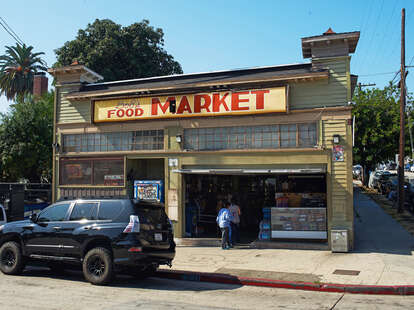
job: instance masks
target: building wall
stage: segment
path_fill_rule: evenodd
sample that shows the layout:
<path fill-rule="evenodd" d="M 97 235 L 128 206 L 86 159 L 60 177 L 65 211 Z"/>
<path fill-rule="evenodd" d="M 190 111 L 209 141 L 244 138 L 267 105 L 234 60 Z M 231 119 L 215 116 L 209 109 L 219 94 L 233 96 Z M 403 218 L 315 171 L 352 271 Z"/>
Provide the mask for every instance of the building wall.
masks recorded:
<path fill-rule="evenodd" d="M 323 58 L 312 60 L 312 64 L 315 69 L 329 69 L 330 73 L 329 80 L 324 80 L 305 82 L 289 83 L 289 110 L 299 110 L 317 108 L 340 106 L 347 105 L 347 102 L 350 101 L 350 84 L 349 63 L 350 59 L 347 55 L 346 57 Z M 62 96 L 58 102 L 57 111 L 58 123 L 69 123 L 90 122 L 91 118 L 91 105 L 90 101 L 68 101 L 62 97 L 67 93 L 74 90 L 73 86 L 68 87 L 62 87 Z"/>
<path fill-rule="evenodd" d="M 350 101 L 348 90 L 350 90 L 349 57 L 341 57 L 317 59 L 312 60 L 312 64 L 315 69 L 329 69 L 330 75 L 328 81 L 324 80 L 311 82 L 294 83 L 290 84 L 290 110 L 296 110 L 340 106 L 347 105 L 347 102 Z"/>
<path fill-rule="evenodd" d="M 164 160 L 164 168 L 166 191 L 165 199 L 168 213 L 168 190 L 177 190 L 178 196 L 178 221 L 175 225 L 175 233 L 177 237 L 182 237 L 185 220 L 184 207 L 183 178 L 181 174 L 172 172 L 173 169 L 185 167 L 209 165 L 219 166 L 242 165 L 251 167 L 263 165 L 295 165 L 312 164 L 325 165 L 327 169 L 328 205 L 328 229 L 348 229 L 350 233 L 351 247 L 353 243 L 352 156 L 352 135 L 351 128 L 348 124 L 351 114 L 349 108 L 332 110 L 331 107 L 346 107 L 350 97 L 349 57 L 313 59 L 312 63 L 315 68 L 329 68 L 330 72 L 329 80 L 290 84 L 289 103 L 290 113 L 273 114 L 256 116 L 240 116 L 205 118 L 193 118 L 178 120 L 159 120 L 136 122 L 95 124 L 91 124 L 91 105 L 90 101 L 70 102 L 62 97 L 67 92 L 76 90 L 76 86 L 60 86 L 61 96 L 57 100 L 57 137 L 59 142 L 62 133 L 75 133 L 105 131 L 121 131 L 151 129 L 165 129 L 164 150 L 160 152 L 113 152 L 105 155 L 124 155 L 126 160 L 156 158 Z M 314 149 L 296 149 L 267 151 L 257 150 L 230 151 L 187 153 L 182 151 L 181 146 L 176 141 L 176 134 L 182 134 L 183 128 L 270 124 L 307 122 L 314 121 L 319 122 L 319 147 Z M 344 146 L 345 152 L 345 162 L 332 162 L 332 138 L 334 134 L 339 134 L 341 138 L 340 144 Z M 179 159 L 179 167 L 168 167 L 168 161 L 171 157 Z M 82 153 L 77 156 L 91 156 L 97 154 L 86 154 Z M 59 168 L 54 171 L 58 181 Z"/>
<path fill-rule="evenodd" d="M 71 102 L 63 97 L 69 92 L 73 91 L 78 87 L 65 87 L 61 86 L 61 96 L 57 103 L 57 123 L 75 123 L 90 122 L 91 118 L 91 105 L 90 101 L 81 101 Z"/>

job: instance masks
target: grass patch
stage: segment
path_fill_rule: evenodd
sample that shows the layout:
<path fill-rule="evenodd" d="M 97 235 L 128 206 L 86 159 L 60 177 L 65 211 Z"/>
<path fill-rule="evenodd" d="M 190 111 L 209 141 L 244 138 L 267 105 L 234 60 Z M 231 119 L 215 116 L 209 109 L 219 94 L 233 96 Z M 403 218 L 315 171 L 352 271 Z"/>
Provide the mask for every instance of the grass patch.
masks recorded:
<path fill-rule="evenodd" d="M 402 227 L 407 230 L 410 234 L 414 235 L 414 216 L 409 211 L 405 210 L 401 213 L 398 213 L 397 208 L 393 206 L 393 202 L 389 201 L 386 197 L 380 194 L 376 190 L 363 186 L 359 186 L 363 193 L 367 195 L 377 203 L 384 211 L 398 222 L 399 222 Z"/>

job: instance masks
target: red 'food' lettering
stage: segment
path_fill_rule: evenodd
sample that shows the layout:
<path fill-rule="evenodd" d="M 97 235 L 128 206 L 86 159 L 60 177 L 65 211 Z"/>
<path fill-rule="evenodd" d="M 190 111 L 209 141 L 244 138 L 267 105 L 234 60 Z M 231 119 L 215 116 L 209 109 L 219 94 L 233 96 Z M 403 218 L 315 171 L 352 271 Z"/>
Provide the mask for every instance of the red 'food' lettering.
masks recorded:
<path fill-rule="evenodd" d="M 183 114 L 184 110 L 185 111 L 189 113 L 193 113 L 192 112 L 190 105 L 188 101 L 187 96 L 183 96 L 181 99 L 179 106 L 176 113 L 179 114 Z"/>
<path fill-rule="evenodd" d="M 160 99 L 156 97 L 154 98 L 152 98 L 151 115 L 158 115 L 158 107 L 160 107 L 164 115 L 169 108 L 170 104 L 170 100 L 175 100 L 175 97 L 168 97 L 165 103 L 163 104 L 161 104 Z"/>
<path fill-rule="evenodd" d="M 232 93 L 232 98 L 231 103 L 232 111 L 238 111 L 245 110 L 249 110 L 249 108 L 248 106 L 242 107 L 241 108 L 239 104 L 243 102 L 249 102 L 249 99 L 247 98 L 241 98 L 238 96 L 243 95 L 247 95 L 250 93 L 248 92 L 234 92 L 236 93 Z"/>
<path fill-rule="evenodd" d="M 264 94 L 269 93 L 271 92 L 268 90 L 258 90 L 256 91 L 251 91 L 251 93 L 256 95 L 256 108 L 257 110 L 264 109 Z"/>
<path fill-rule="evenodd" d="M 201 113 L 201 110 L 205 108 L 206 112 L 210 112 L 211 98 L 209 95 L 205 94 L 198 94 L 194 96 L 194 113 Z M 204 100 L 204 104 L 201 103 L 202 98 Z"/>
<path fill-rule="evenodd" d="M 215 93 L 214 95 L 213 93 L 213 112 L 218 112 L 220 111 L 220 107 L 222 104 L 226 111 L 229 111 L 229 109 L 225 101 L 225 100 L 229 93 L 225 93 L 220 99 L 220 95 L 219 93 Z"/>
<path fill-rule="evenodd" d="M 108 118 L 111 118 L 112 116 L 113 113 L 114 115 L 115 111 L 116 110 L 111 109 L 113 110 L 108 110 Z"/>
<path fill-rule="evenodd" d="M 118 109 L 116 113 L 117 117 L 121 117 L 120 118 L 124 116 L 125 115 L 125 111 L 122 109 Z"/>
<path fill-rule="evenodd" d="M 130 108 L 126 110 L 125 113 L 127 117 L 129 117 L 133 116 L 134 112 L 133 109 Z"/>
<path fill-rule="evenodd" d="M 141 108 L 135 108 L 135 116 L 142 116 L 144 112 L 145 111 Z"/>

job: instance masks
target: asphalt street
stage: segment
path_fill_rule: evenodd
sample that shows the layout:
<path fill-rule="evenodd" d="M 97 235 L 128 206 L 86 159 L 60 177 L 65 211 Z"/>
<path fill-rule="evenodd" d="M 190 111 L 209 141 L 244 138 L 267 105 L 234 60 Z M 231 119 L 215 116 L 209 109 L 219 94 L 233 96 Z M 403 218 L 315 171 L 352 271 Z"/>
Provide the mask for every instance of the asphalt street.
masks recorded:
<path fill-rule="evenodd" d="M 139 280 L 125 276 L 119 276 L 112 285 L 103 287 L 94 286 L 86 282 L 80 272 L 70 271 L 58 276 L 47 269 L 33 269 L 25 272 L 22 276 L 6 276 L 0 273 L 0 309 L 43 309 L 86 309 L 90 310 L 99 309 L 115 309 L 119 310 L 142 309 L 172 310 L 177 309 L 183 310 L 204 309 L 414 309 L 414 297 L 357 295 L 349 294 L 311 292 L 295 290 L 230 285 L 209 283 L 178 281 L 154 278 Z"/>

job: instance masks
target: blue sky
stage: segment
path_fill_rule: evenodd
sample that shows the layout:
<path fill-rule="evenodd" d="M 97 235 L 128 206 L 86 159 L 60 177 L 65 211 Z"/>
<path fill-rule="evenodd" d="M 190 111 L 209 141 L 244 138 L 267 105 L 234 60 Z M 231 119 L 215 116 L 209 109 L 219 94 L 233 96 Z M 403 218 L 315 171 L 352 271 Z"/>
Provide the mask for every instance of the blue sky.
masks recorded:
<path fill-rule="evenodd" d="M 361 31 L 361 36 L 356 52 L 352 57 L 351 68 L 352 73 L 357 74 L 361 83 L 375 83 L 379 87 L 383 87 L 394 77 L 400 66 L 400 46 L 401 8 L 406 7 L 406 63 L 414 66 L 414 44 L 412 39 L 414 32 L 414 1 L 406 0 L 323 1 L 319 0 L 307 1 L 301 0 L 291 1 L 263 0 L 249 1 L 245 0 L 209 1 L 171 0 L 151 1 L 143 0 L 129 1 L 83 0 L 61 1 L 43 0 L 31 1 L 3 1 L 0 14 L 26 44 L 34 46 L 35 50 L 45 52 L 44 58 L 51 67 L 55 61 L 54 49 L 62 46 L 67 41 L 75 38 L 77 31 L 97 19 L 108 18 L 124 26 L 147 19 L 152 26 L 162 28 L 165 34 L 165 48 L 182 66 L 185 73 L 211 71 L 273 65 L 309 62 L 309 59 L 302 59 L 300 38 L 321 34 L 330 27 L 336 32 Z M 16 44 L 12 37 L 0 27 L 0 54 L 4 53 L 4 46 Z M 10 103 L 3 97 L 0 97 L 0 112 L 6 111 Z M 407 76 L 407 85 L 410 92 L 414 86 L 414 72 Z"/>

